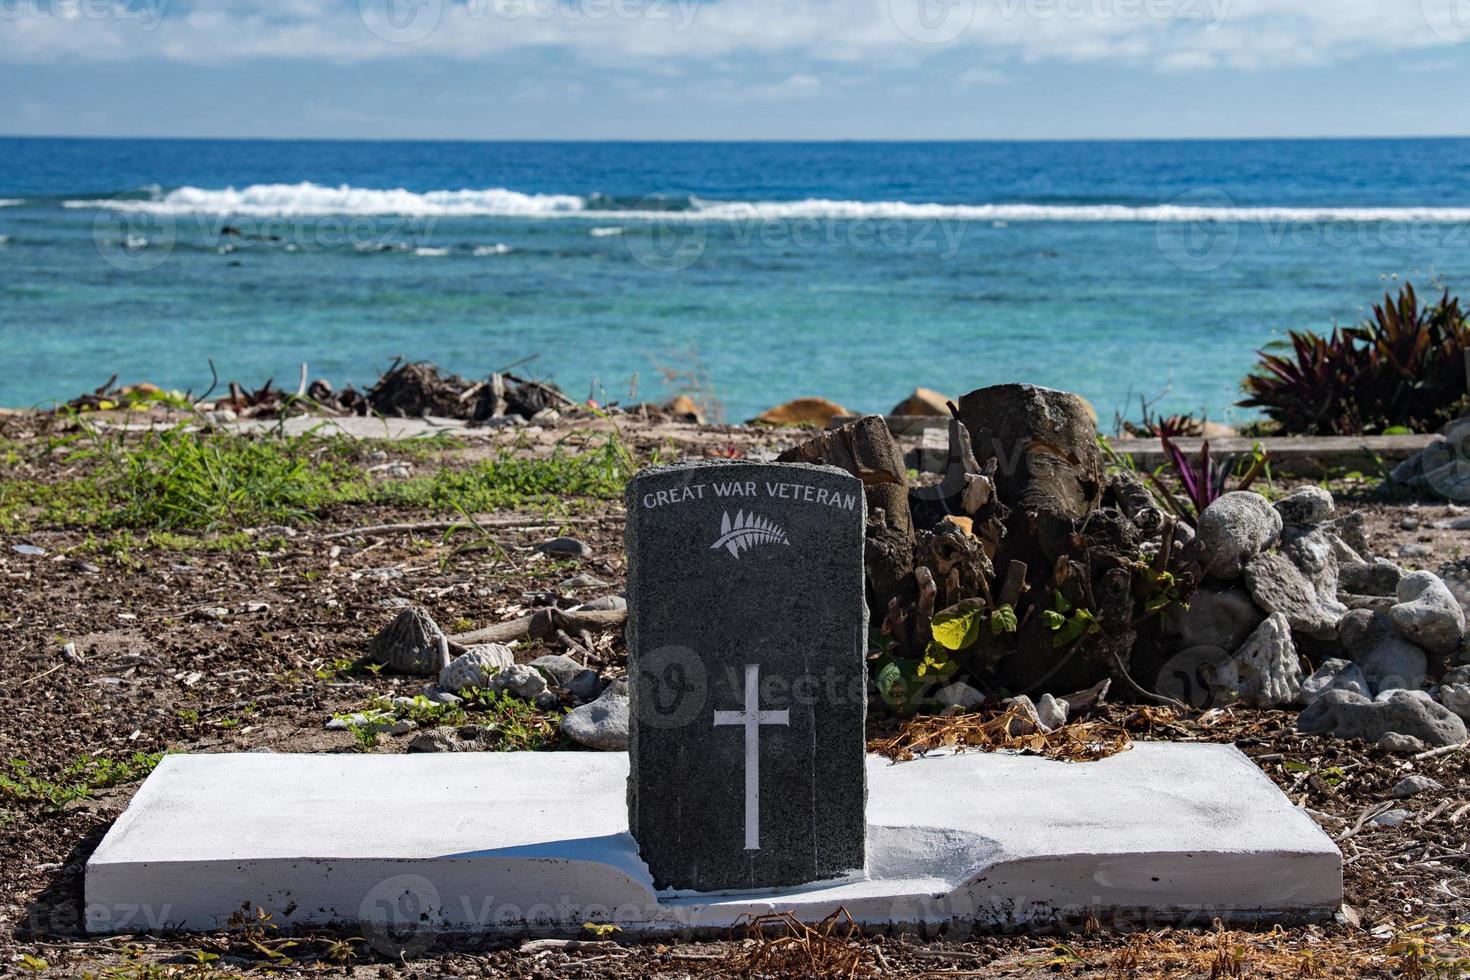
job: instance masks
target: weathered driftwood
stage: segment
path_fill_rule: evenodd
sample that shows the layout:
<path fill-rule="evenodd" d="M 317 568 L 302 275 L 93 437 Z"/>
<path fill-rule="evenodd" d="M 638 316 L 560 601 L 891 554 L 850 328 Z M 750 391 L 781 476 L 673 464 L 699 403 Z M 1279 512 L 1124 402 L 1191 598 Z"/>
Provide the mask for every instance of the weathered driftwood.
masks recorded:
<path fill-rule="evenodd" d="M 577 611 L 552 608 L 544 608 L 523 617 L 471 631 L 452 635 L 448 638 L 450 643 L 459 647 L 488 643 L 507 643 L 529 637 L 540 639 L 555 639 L 558 633 L 576 634 L 622 627 L 627 618 L 627 609 Z"/>
<path fill-rule="evenodd" d="M 1018 558 L 1034 570 L 1049 567 L 1060 556 L 1071 551 L 1071 538 L 1080 523 L 1100 505 L 1104 480 L 1096 428 L 1082 399 L 1074 394 L 1028 385 L 1008 384 L 979 389 L 961 397 L 959 417 L 969 431 L 977 457 L 998 459 L 994 480 L 1000 497 L 1011 509 L 1010 534 L 1001 551 L 1003 559 Z"/>
<path fill-rule="evenodd" d="M 865 554 L 870 603 L 876 615 L 886 609 L 888 597 L 900 596 L 911 602 L 917 591 L 912 579 L 914 532 L 909 506 L 907 470 L 902 453 L 881 416 L 867 416 L 822 434 L 779 455 L 779 461 L 824 464 L 843 468 L 863 481 L 868 512 Z"/>

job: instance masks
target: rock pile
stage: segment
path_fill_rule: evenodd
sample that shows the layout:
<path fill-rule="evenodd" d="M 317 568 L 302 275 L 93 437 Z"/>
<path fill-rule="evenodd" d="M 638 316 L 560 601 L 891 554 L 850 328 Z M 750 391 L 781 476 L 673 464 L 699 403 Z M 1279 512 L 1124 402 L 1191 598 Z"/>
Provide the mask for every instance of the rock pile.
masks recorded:
<path fill-rule="evenodd" d="M 1465 613 L 1450 586 L 1435 573 L 1407 571 L 1371 553 L 1359 514 L 1337 514 L 1333 497 L 1321 487 L 1305 487 L 1274 503 L 1250 491 L 1226 493 L 1200 516 L 1197 535 L 1206 576 L 1187 608 L 1170 615 L 1169 638 L 1178 652 L 1159 673 L 1158 688 L 1200 706 L 1241 702 L 1260 707 L 1306 705 L 1298 723 L 1300 731 L 1371 740 L 1405 751 L 1464 742 L 1470 705 L 1470 668 L 1448 669 L 1467 658 Z M 1303 678 L 1302 662 L 1318 665 Z"/>

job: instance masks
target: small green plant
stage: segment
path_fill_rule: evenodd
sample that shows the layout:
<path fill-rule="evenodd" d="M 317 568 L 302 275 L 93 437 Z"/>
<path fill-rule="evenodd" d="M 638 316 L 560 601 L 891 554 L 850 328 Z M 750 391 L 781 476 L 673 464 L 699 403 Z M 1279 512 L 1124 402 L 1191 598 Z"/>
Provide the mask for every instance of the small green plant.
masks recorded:
<path fill-rule="evenodd" d="M 1069 645 L 1082 637 L 1100 632 L 1101 627 L 1092 611 L 1088 609 L 1075 606 L 1057 589 L 1053 595 L 1053 608 L 1041 612 L 1042 623 L 1054 632 L 1052 642 L 1054 647 L 1061 647 Z"/>
<path fill-rule="evenodd" d="M 163 757 L 164 753 L 135 753 L 126 759 L 118 760 L 83 755 L 69 763 L 52 780 L 36 775 L 29 763 L 21 759 L 11 759 L 5 772 L 0 772 L 0 796 L 21 801 L 44 803 L 49 809 L 58 810 L 75 801 L 89 797 L 94 791 L 139 780 L 147 776 Z"/>
<path fill-rule="evenodd" d="M 936 683 L 945 683 L 952 679 L 988 641 L 1017 630 L 1017 614 L 1009 603 L 988 610 L 979 600 L 966 600 L 935 613 L 929 625 L 930 639 L 919 658 L 908 658 L 896 655 L 887 639 L 880 634 L 873 639 L 881 652 L 875 661 L 873 669 L 874 683 L 880 696 L 889 707 L 902 714 L 908 714 L 920 708 L 924 693 Z"/>
<path fill-rule="evenodd" d="M 537 751 L 555 747 L 560 739 L 557 724 L 565 712 L 559 710 L 542 714 L 530 703 L 503 692 L 471 689 L 465 699 L 466 708 L 471 712 L 473 722 L 481 726 L 495 751 Z"/>

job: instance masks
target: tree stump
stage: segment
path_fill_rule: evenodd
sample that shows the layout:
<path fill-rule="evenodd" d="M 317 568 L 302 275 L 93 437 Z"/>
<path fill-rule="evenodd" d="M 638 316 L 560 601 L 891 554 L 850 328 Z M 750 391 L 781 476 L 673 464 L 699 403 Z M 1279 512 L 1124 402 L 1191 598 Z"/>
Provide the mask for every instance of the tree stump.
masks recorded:
<path fill-rule="evenodd" d="M 778 461 L 832 465 L 848 471 L 863 482 L 868 512 L 865 553 L 870 609 L 875 617 L 882 618 L 891 597 L 912 602 L 917 590 L 913 577 L 914 531 L 909 508 L 907 470 L 902 453 L 881 416 L 869 415 L 817 436 L 779 455 Z"/>

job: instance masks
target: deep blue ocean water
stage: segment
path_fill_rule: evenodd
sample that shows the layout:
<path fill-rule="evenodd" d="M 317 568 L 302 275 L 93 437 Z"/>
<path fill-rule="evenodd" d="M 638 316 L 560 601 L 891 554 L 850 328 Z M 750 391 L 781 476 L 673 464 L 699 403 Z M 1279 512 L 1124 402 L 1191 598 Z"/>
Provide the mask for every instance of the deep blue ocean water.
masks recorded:
<path fill-rule="evenodd" d="M 475 376 L 536 356 L 519 370 L 554 379 L 575 396 L 624 401 L 668 394 L 662 371 L 699 369 L 735 421 L 789 397 L 819 393 L 858 410 L 885 410 L 917 384 L 957 394 L 989 383 L 1023 380 L 1081 391 L 1106 419 L 1163 393 L 1156 407 L 1238 421 L 1239 384 L 1260 348 L 1291 328 L 1321 328 L 1360 318 L 1396 277 L 1470 290 L 1470 140 L 995 143 L 458 143 L 0 139 L 0 406 L 43 404 L 94 388 L 110 376 L 202 391 L 212 357 L 224 379 L 294 385 L 300 361 L 335 383 L 367 383 L 399 353 Z"/>

